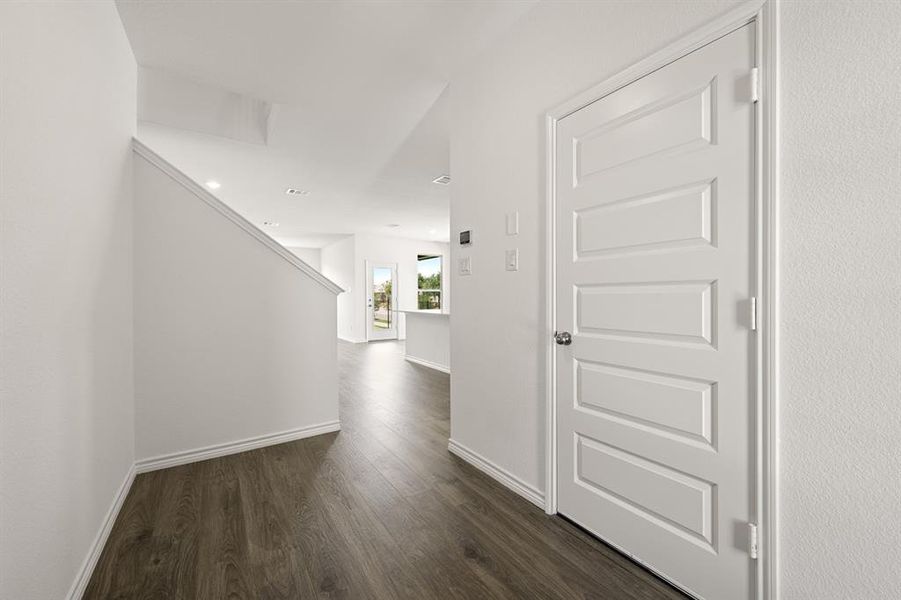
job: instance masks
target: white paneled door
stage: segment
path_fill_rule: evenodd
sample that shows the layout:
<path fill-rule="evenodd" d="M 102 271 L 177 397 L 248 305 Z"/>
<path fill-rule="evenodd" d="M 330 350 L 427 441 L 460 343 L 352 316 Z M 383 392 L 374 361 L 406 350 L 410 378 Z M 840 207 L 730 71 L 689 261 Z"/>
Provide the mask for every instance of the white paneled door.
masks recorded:
<path fill-rule="evenodd" d="M 755 25 L 747 25 L 557 121 L 556 145 L 556 281 L 557 328 L 571 333 L 571 345 L 557 345 L 557 510 L 695 596 L 707 600 L 748 600 L 754 593 L 754 566 L 748 548 L 754 504 L 755 448 L 754 444 L 755 344 L 751 312 L 754 283 L 755 112 L 750 88 L 755 57 Z"/>

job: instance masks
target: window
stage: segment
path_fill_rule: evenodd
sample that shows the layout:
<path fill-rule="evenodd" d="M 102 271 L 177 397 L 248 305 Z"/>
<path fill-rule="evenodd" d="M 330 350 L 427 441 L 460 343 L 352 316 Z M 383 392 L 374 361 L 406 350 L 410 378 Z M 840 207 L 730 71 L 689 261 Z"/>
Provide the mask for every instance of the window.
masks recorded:
<path fill-rule="evenodd" d="M 441 296 L 442 292 L 441 286 L 442 274 L 442 257 L 435 255 L 417 255 L 418 293 L 417 304 L 419 310 L 440 310 L 442 306 Z"/>

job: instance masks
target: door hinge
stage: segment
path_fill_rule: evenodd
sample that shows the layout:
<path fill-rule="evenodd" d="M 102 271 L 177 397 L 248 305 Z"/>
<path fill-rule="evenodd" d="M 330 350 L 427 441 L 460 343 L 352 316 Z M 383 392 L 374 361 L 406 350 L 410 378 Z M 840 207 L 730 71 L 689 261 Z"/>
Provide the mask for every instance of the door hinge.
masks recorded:
<path fill-rule="evenodd" d="M 751 69 L 750 76 L 751 102 L 756 103 L 760 100 L 760 87 L 759 68 L 755 67 Z"/>
<path fill-rule="evenodd" d="M 757 559 L 759 554 L 759 549 L 758 526 L 754 523 L 748 523 L 748 554 L 751 559 Z"/>

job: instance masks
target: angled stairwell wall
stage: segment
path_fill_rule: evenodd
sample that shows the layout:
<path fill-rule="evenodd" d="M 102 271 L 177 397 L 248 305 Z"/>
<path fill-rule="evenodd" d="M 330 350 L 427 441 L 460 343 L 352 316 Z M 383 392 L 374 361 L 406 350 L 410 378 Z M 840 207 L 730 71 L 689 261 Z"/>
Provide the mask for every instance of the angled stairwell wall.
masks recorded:
<path fill-rule="evenodd" d="M 135 140 L 134 281 L 136 459 L 140 472 L 338 429 L 338 406 L 336 349 L 336 295 L 341 289 L 238 215 L 144 145 Z"/>

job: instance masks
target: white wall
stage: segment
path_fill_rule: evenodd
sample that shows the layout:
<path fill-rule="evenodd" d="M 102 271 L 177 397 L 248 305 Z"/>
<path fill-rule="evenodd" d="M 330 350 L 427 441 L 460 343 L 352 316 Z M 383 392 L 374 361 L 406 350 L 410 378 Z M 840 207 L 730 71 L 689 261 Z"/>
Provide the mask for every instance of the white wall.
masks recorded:
<path fill-rule="evenodd" d="M 322 269 L 321 264 L 321 248 L 292 247 L 290 246 L 286 248 L 316 270 L 321 272 Z"/>
<path fill-rule="evenodd" d="M 450 334 L 449 315 L 435 312 L 413 312 L 404 314 L 407 327 L 406 330 L 405 357 L 421 362 L 444 371 L 450 371 Z"/>
<path fill-rule="evenodd" d="M 365 340 L 367 322 L 366 262 L 397 263 L 397 298 L 398 310 L 408 310 L 417 308 L 418 279 L 417 274 L 417 256 L 421 254 L 443 255 L 442 274 L 442 302 L 444 311 L 450 311 L 450 289 L 448 273 L 449 247 L 447 243 L 368 234 L 357 234 L 355 245 L 356 267 L 355 284 L 362 293 L 355 298 L 356 304 L 354 314 L 355 330 L 360 331 Z M 398 319 L 398 331 L 399 339 L 405 339 L 405 317 L 401 312 Z"/>
<path fill-rule="evenodd" d="M 849 598 L 864 600 L 892 597 L 901 585 L 898 508 L 901 504 L 901 419 L 899 301 L 901 254 L 899 223 L 901 79 L 898 62 L 901 3 L 786 2 L 782 26 L 783 104 L 782 276 L 781 435 L 781 579 L 784 599 Z M 547 110 L 612 75 L 728 9 L 729 2 L 606 2 L 590 3 L 540 3 L 513 31 L 451 82 L 452 122 L 451 159 L 452 187 L 451 232 L 473 227 L 475 244 L 469 249 L 452 246 L 453 257 L 472 256 L 473 276 L 453 276 L 451 436 L 536 488 L 544 489 L 544 353 L 548 332 L 544 328 L 544 115 Z M 520 272 L 504 272 L 503 255 L 514 239 L 520 250 Z M 522 230 L 517 239 L 504 236 L 504 213 L 519 210 Z M 485 330 L 494 332 L 492 344 L 484 344 Z M 506 303 L 484 301 L 501 297 L 515 299 Z"/>
<path fill-rule="evenodd" d="M 332 422 L 338 420 L 336 324 L 335 295 L 245 232 L 147 160 L 135 156 L 135 381 L 137 432 L 136 451 L 138 460 Z"/>
<path fill-rule="evenodd" d="M 327 277 L 345 290 L 337 298 L 337 337 L 346 341 L 355 342 L 366 341 L 362 329 L 355 330 L 354 314 L 357 304 L 356 297 L 359 292 L 355 277 L 355 240 L 353 235 L 323 247 L 321 251 L 321 272 Z"/>
<path fill-rule="evenodd" d="M 266 144 L 272 105 L 265 101 L 218 87 L 198 82 L 190 78 L 167 71 L 141 66 L 138 70 L 137 120 L 211 135 L 224 137 L 255 144 Z"/>
<path fill-rule="evenodd" d="M 834 2 L 815 5 L 791 2 L 782 6 L 782 218 L 781 495 L 782 582 L 785 600 L 801 598 L 875 600 L 897 597 L 901 588 L 901 336 L 901 60 L 901 3 Z"/>
<path fill-rule="evenodd" d="M 431 254 L 444 256 L 442 278 L 444 311 L 450 311 L 449 247 L 447 243 L 368 234 L 356 234 L 348 238 L 324 247 L 321 254 L 322 273 L 347 291 L 338 296 L 338 337 L 347 341 L 366 342 L 367 294 L 366 288 L 367 282 L 366 261 L 397 264 L 397 301 L 399 310 L 415 309 L 417 305 L 417 254 Z M 398 320 L 399 339 L 405 339 L 405 317 L 400 313 Z"/>
<path fill-rule="evenodd" d="M 0 459 L 0 597 L 19 600 L 40 600 L 66 597 L 134 460 L 132 330 L 132 204 L 131 141 L 135 120 L 135 62 L 113 3 L 0 3 L 0 242 Z"/>

